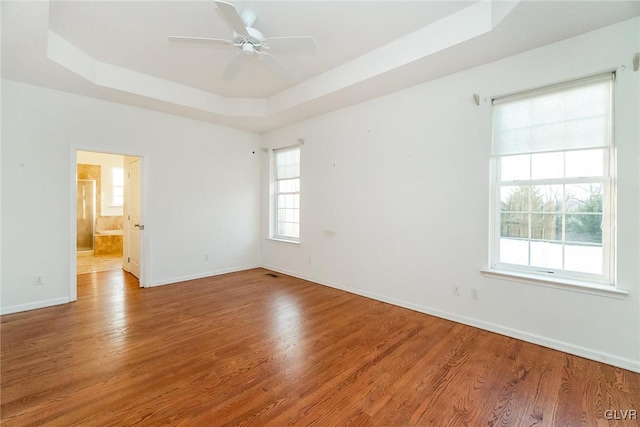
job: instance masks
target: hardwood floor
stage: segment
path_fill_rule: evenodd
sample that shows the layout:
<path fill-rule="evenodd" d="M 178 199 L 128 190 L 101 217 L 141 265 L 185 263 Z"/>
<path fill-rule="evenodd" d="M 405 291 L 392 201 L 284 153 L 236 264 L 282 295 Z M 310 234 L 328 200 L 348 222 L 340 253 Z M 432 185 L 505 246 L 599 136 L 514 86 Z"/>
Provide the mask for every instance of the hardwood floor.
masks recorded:
<path fill-rule="evenodd" d="M 78 275 L 78 302 L 1 317 L 1 420 L 3 426 L 82 425 L 98 426 L 113 425 L 263 425 L 516 426 L 638 426 L 631 410 L 640 411 L 640 375 L 599 363 L 282 275 L 271 277 L 266 269 L 253 270 L 154 288 L 140 289 L 134 277 L 121 270 Z"/>

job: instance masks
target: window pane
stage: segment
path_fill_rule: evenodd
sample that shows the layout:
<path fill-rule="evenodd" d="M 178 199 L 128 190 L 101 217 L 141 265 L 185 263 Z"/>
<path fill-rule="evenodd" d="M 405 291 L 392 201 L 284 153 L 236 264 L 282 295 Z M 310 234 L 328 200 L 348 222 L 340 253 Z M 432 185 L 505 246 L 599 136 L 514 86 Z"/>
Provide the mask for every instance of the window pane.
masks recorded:
<path fill-rule="evenodd" d="M 501 167 L 500 165 L 501 175 L 500 180 L 503 181 L 524 180 L 530 178 L 530 155 L 519 155 L 517 156 L 506 156 L 501 158 Z"/>
<path fill-rule="evenodd" d="M 299 236 L 297 225 L 299 224 L 293 224 L 295 223 L 288 222 L 286 225 L 286 230 L 287 236 L 292 237 L 298 237 L 298 234 Z"/>
<path fill-rule="evenodd" d="M 299 165 L 300 161 L 300 152 L 299 148 L 293 149 L 275 150 L 276 175 L 276 179 L 285 179 L 299 177 L 300 173 L 300 169 Z"/>
<path fill-rule="evenodd" d="M 299 177 L 300 174 L 299 169 L 299 165 L 286 165 L 282 166 L 279 166 L 276 171 L 276 179 L 285 179 Z"/>
<path fill-rule="evenodd" d="M 560 152 L 556 153 L 551 153 L 533 154 L 531 162 L 532 164 L 532 179 L 538 179 L 561 178 L 564 176 L 564 153 Z"/>
<path fill-rule="evenodd" d="M 602 222 L 602 215 L 598 214 L 572 214 L 566 215 L 565 234 L 565 241 L 575 242 L 602 243 L 602 230 L 601 226 Z"/>
<path fill-rule="evenodd" d="M 119 168 L 115 167 L 113 168 L 112 169 L 112 179 L 113 185 L 114 187 L 119 186 L 121 187 L 124 186 L 124 172 L 123 168 Z"/>
<path fill-rule="evenodd" d="M 501 237 L 507 237 L 528 238 L 529 214 L 525 213 L 503 213 L 501 216 Z"/>
<path fill-rule="evenodd" d="M 516 211 L 527 212 L 529 209 L 529 192 L 530 190 L 528 186 L 503 186 L 500 191 L 501 201 L 501 211 Z"/>
<path fill-rule="evenodd" d="M 279 192 L 299 192 L 299 178 L 295 178 L 297 179 L 290 179 L 277 181 L 277 187 L 276 191 Z"/>
<path fill-rule="evenodd" d="M 504 238 L 500 238 L 500 262 L 505 263 L 528 266 L 529 262 L 529 242 L 525 240 Z"/>
<path fill-rule="evenodd" d="M 604 152 L 601 148 L 596 150 L 576 151 L 566 152 L 565 162 L 566 168 L 566 177 L 587 177 L 602 176 L 604 172 Z"/>
<path fill-rule="evenodd" d="M 531 266 L 561 270 L 562 268 L 562 255 L 563 247 L 561 243 L 538 242 L 531 242 Z"/>
<path fill-rule="evenodd" d="M 602 274 L 603 270 L 602 266 L 603 254 L 601 246 L 565 245 L 565 269 L 568 270 L 578 272 L 596 274 Z"/>
<path fill-rule="evenodd" d="M 565 190 L 565 208 L 566 212 L 591 212 L 602 213 L 602 184 L 598 183 L 590 183 L 588 184 L 578 184 L 566 185 Z"/>
<path fill-rule="evenodd" d="M 550 240 L 562 240 L 562 215 L 548 214 L 531 214 L 531 239 Z"/>
<path fill-rule="evenodd" d="M 563 185 L 540 185 L 540 186 L 531 186 L 531 196 L 532 212 L 557 212 L 562 211 L 563 189 Z"/>

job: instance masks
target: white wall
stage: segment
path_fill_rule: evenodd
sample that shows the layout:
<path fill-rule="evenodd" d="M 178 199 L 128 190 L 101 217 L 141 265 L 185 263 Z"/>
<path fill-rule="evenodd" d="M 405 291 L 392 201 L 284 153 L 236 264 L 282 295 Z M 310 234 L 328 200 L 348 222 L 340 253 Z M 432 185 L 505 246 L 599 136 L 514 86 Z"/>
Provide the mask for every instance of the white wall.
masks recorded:
<path fill-rule="evenodd" d="M 106 216 L 123 216 L 123 206 L 112 206 L 113 196 L 113 168 L 119 168 L 123 170 L 124 166 L 124 156 L 118 155 L 95 152 L 79 151 L 77 154 L 77 163 L 82 164 L 101 165 L 101 183 L 102 187 L 101 196 L 101 212 L 97 212 L 97 215 Z"/>
<path fill-rule="evenodd" d="M 19 83 L 2 80 L 2 256 L 1 311 L 5 313 L 67 302 L 71 296 L 69 282 L 76 276 L 70 267 L 73 260 L 75 239 L 71 216 L 75 175 L 75 157 L 77 149 L 142 156 L 144 162 L 143 205 L 145 216 L 142 265 L 145 284 L 150 286 L 257 266 L 260 262 L 259 243 L 260 187 L 259 136 L 251 133 Z M 35 287 L 35 278 L 38 274 L 44 277 L 45 285 Z"/>
<path fill-rule="evenodd" d="M 268 241 L 268 156 L 262 153 L 263 185 L 262 262 L 267 267 L 333 286 L 638 371 L 640 367 L 640 282 L 638 264 L 640 253 L 639 162 L 640 72 L 632 72 L 631 59 L 640 48 L 638 18 L 620 24 L 447 77 L 265 134 L 262 144 L 271 148 L 293 144 L 297 138 L 304 138 L 301 162 L 301 245 Z M 483 277 L 480 270 L 488 265 L 489 162 L 491 138 L 491 103 L 474 104 L 472 94 L 480 93 L 481 99 L 567 80 L 616 68 L 616 139 L 618 146 L 618 287 L 631 291 L 627 297 L 616 298 Z M 462 287 L 462 297 L 451 295 L 454 284 Z M 470 299 L 471 287 L 479 289 L 480 300 Z"/>

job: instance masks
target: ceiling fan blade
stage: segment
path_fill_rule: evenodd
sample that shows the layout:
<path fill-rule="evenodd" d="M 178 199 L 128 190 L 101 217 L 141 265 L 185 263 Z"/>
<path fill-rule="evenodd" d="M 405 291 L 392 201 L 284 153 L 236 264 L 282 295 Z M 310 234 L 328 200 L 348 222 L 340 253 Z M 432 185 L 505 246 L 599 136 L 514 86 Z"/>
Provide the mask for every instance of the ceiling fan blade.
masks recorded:
<path fill-rule="evenodd" d="M 280 62 L 272 56 L 266 53 L 261 54 L 257 57 L 263 62 L 263 64 L 278 76 L 284 80 L 291 81 L 298 79 L 295 74 Z"/>
<path fill-rule="evenodd" d="M 185 44 L 200 45 L 200 46 L 204 45 L 218 47 L 229 47 L 227 46 L 235 47 L 232 41 L 228 40 L 208 38 L 198 37 L 172 36 L 169 36 L 168 38 L 170 42 L 180 43 Z"/>
<path fill-rule="evenodd" d="M 266 38 L 264 42 L 266 47 L 268 48 L 270 52 L 295 54 L 304 55 L 315 55 L 316 49 L 316 44 L 315 39 L 311 36 L 295 36 L 291 37 L 282 37 Z"/>
<path fill-rule="evenodd" d="M 232 79 L 238 72 L 245 61 L 245 56 L 242 54 L 236 54 L 228 65 L 225 71 L 222 76 L 225 79 Z"/>
<path fill-rule="evenodd" d="M 221 1 L 216 0 L 215 2 L 223 17 L 229 27 L 238 34 L 244 37 L 249 37 L 247 30 L 244 23 L 235 7 L 232 4 Z"/>

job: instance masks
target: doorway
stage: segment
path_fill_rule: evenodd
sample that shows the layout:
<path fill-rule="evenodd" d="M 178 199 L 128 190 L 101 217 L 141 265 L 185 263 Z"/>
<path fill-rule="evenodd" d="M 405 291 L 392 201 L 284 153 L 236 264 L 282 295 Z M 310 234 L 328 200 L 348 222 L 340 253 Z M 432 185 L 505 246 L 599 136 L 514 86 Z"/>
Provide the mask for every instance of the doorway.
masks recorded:
<path fill-rule="evenodd" d="M 76 241 L 75 262 L 72 261 L 73 282 L 70 298 L 73 301 L 77 295 L 77 274 L 83 274 L 114 270 L 124 270 L 134 275 L 142 287 L 141 266 L 141 235 L 140 230 L 144 229 L 141 212 L 141 178 L 142 158 L 128 155 L 78 150 L 74 157 L 76 181 L 74 186 L 76 193 L 76 204 L 71 222 L 75 225 Z"/>

